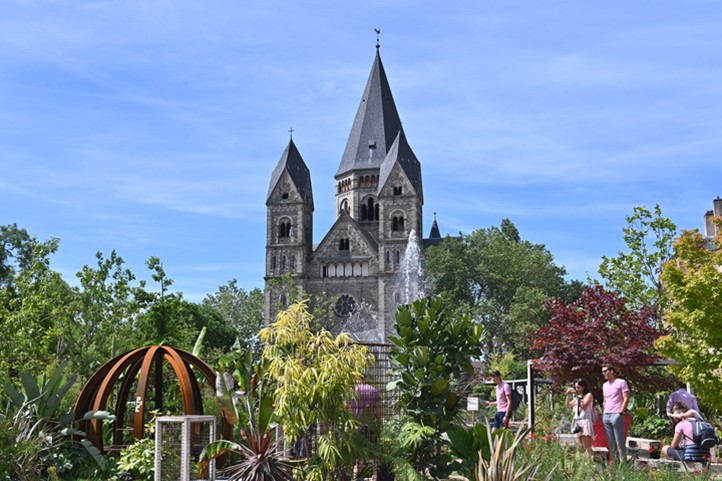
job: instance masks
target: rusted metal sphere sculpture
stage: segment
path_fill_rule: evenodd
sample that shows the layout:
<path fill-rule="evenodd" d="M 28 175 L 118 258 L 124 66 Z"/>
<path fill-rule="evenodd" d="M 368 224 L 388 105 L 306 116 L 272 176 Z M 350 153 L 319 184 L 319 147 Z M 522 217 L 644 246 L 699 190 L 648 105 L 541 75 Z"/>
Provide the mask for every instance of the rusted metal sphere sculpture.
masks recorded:
<path fill-rule="evenodd" d="M 107 405 L 112 396 L 118 380 L 123 376 L 115 402 L 115 419 L 112 429 L 113 445 L 123 445 L 124 422 L 130 392 L 137 378 L 137 383 L 132 431 L 134 439 L 141 439 L 144 434 L 144 421 L 149 387 L 152 383 L 154 387 L 154 402 L 156 410 L 163 411 L 163 360 L 168 361 L 179 381 L 182 400 L 183 414 L 194 415 L 203 414 L 202 399 L 199 384 L 191 367 L 195 367 L 211 385 L 215 386 L 216 373 L 203 361 L 190 353 L 167 346 L 146 346 L 118 356 L 101 367 L 88 381 L 82 389 L 74 408 L 75 419 L 80 419 L 88 411 L 107 410 Z M 103 452 L 102 420 L 94 419 L 82 423 L 88 440 Z M 222 421 L 221 432 L 224 438 L 230 438 L 232 427 L 224 417 Z"/>

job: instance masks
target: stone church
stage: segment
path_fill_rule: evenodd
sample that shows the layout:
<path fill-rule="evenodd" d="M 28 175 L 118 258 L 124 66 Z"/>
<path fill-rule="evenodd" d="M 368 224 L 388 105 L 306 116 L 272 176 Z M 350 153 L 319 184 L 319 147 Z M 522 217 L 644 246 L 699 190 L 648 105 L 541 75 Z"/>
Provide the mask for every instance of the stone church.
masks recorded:
<path fill-rule="evenodd" d="M 273 282 L 288 273 L 297 287 L 310 294 L 334 300 L 334 313 L 343 329 L 360 339 L 382 341 L 393 332 L 394 315 L 399 299 L 396 279 L 412 230 L 420 244 L 428 245 L 440 242 L 441 236 L 435 219 L 428 240 L 420 239 L 422 231 L 423 195 L 421 165 L 408 142 L 390 89 L 377 44 L 375 58 L 335 177 L 335 222 L 317 245 L 313 241 L 313 222 L 314 202 L 310 171 L 301 154 L 291 138 L 271 176 L 267 197 L 266 266 L 266 318 L 271 319 L 278 307 L 287 304 L 285 288 Z M 352 325 L 353 312 L 361 312 L 362 305 L 367 317 L 358 325 Z"/>

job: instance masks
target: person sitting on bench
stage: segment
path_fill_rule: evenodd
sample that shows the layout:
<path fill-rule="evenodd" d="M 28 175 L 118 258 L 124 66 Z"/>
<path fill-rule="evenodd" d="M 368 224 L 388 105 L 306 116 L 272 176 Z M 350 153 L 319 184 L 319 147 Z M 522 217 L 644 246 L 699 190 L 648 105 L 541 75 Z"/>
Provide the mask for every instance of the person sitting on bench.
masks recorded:
<path fill-rule="evenodd" d="M 674 431 L 674 436 L 671 444 L 663 447 L 662 452 L 665 457 L 672 460 L 685 461 L 699 461 L 703 462 L 709 460 L 710 456 L 710 449 L 699 447 L 692 441 L 693 431 L 692 423 L 682 420 L 676 424 Z M 675 402 L 673 409 L 673 419 L 683 419 L 682 416 L 689 418 L 695 418 L 696 410 L 690 410 L 688 406 L 682 402 Z"/>

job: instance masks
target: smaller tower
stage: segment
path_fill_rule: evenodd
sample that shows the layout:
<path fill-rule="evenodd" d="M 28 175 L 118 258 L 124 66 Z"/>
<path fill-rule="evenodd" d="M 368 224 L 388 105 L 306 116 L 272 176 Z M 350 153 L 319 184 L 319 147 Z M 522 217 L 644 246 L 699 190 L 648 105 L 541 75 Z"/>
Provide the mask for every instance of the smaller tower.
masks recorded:
<path fill-rule="evenodd" d="M 276 306 L 285 306 L 288 301 L 286 294 L 281 287 L 271 285 L 273 280 L 288 274 L 293 278 L 297 287 L 305 290 L 306 269 L 308 258 L 312 252 L 313 218 L 314 207 L 310 172 L 291 137 L 272 175 L 266 200 L 267 210 L 266 256 L 265 282 L 266 286 L 266 319 L 271 319 Z"/>

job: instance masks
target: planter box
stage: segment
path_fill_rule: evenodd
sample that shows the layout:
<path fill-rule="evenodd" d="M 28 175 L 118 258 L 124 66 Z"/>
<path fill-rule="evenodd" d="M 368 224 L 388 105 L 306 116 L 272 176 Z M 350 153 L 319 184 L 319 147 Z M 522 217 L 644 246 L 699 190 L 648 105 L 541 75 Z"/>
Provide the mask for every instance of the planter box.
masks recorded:
<path fill-rule="evenodd" d="M 579 444 L 577 436 L 573 434 L 559 434 L 559 441 L 561 446 L 568 447 L 577 447 Z"/>
<path fill-rule="evenodd" d="M 628 437 L 626 441 L 628 452 L 631 455 L 635 458 L 642 459 L 657 459 L 660 457 L 661 447 L 661 442 L 657 440 L 631 437 Z"/>

